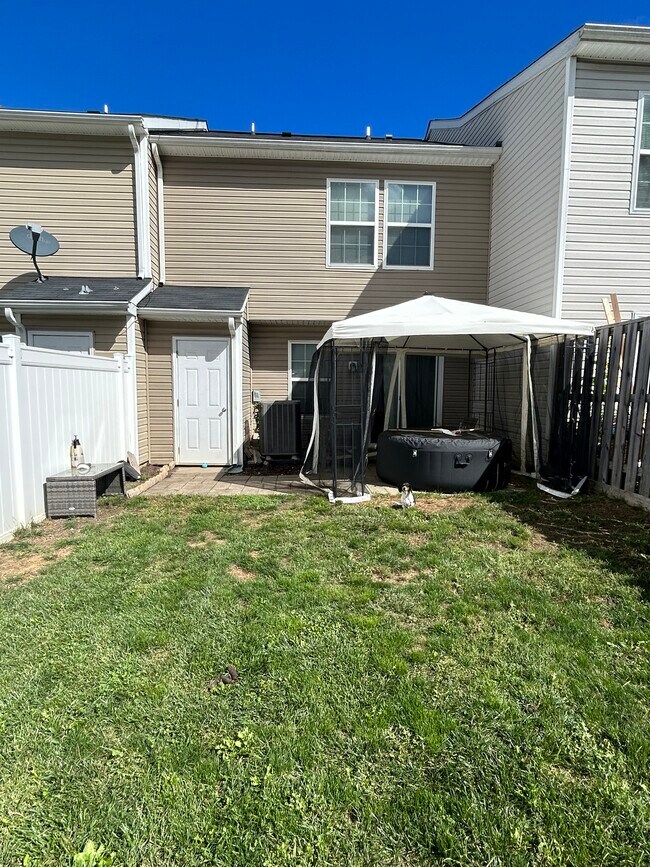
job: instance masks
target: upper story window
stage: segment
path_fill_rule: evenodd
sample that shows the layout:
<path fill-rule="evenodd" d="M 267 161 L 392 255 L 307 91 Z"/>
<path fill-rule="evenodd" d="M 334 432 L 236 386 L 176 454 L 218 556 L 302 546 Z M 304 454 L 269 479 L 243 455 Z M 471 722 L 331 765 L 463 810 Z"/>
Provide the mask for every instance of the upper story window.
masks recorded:
<path fill-rule="evenodd" d="M 434 225 L 435 183 L 386 182 L 385 192 L 384 267 L 398 269 L 425 269 L 429 270 L 433 268 L 433 239 Z"/>
<path fill-rule="evenodd" d="M 634 177 L 635 177 L 635 188 L 633 192 L 633 209 L 644 210 L 650 210 L 650 93 L 642 94 L 639 103 L 638 112 L 637 147 Z"/>
<path fill-rule="evenodd" d="M 328 246 L 327 265 L 348 268 L 374 268 L 377 264 L 377 237 L 378 181 L 328 180 Z"/>

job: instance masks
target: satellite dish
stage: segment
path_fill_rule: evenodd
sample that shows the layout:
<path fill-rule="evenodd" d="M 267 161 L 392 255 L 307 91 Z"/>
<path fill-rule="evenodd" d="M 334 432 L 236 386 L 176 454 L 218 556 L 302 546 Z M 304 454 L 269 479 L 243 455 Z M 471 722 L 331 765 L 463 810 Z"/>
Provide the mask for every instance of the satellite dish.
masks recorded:
<path fill-rule="evenodd" d="M 10 240 L 17 248 L 31 256 L 38 277 L 36 282 L 45 282 L 48 278 L 43 275 L 36 260 L 36 256 L 50 256 L 58 252 L 60 245 L 55 236 L 43 230 L 41 225 L 34 223 L 29 223 L 23 226 L 18 226 L 12 229 L 9 234 Z"/>

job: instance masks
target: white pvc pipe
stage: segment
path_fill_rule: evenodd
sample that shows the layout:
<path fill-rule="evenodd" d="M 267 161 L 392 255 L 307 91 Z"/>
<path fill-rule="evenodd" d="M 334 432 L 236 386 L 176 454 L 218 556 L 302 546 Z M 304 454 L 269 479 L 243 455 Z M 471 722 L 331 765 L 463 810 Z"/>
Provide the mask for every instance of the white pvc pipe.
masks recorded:
<path fill-rule="evenodd" d="M 158 147 L 157 143 L 152 143 L 152 154 L 156 165 L 157 181 L 157 209 L 159 268 L 159 283 L 164 284 L 166 280 L 166 259 L 165 242 L 164 219 L 164 188 L 163 169 Z"/>
<path fill-rule="evenodd" d="M 27 343 L 27 335 L 25 327 L 22 325 L 21 314 L 13 312 L 12 308 L 5 306 L 4 311 L 5 318 L 14 326 L 16 333 L 22 341 L 22 342 Z"/>

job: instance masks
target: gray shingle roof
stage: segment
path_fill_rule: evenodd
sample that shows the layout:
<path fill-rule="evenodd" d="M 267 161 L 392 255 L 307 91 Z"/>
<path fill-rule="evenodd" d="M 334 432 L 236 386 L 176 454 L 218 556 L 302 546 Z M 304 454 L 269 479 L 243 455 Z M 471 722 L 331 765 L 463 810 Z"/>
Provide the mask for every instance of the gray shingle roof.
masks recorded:
<path fill-rule="evenodd" d="M 239 313 L 243 310 L 249 290 L 245 287 L 220 287 L 165 285 L 159 287 L 146 297 L 139 305 L 140 309 L 199 311 L 213 311 Z"/>
<path fill-rule="evenodd" d="M 9 305 L 22 302 L 51 302 L 61 301 L 88 304 L 100 302 L 114 302 L 126 304 L 146 287 L 148 280 L 129 277 L 117 277 L 111 278 L 87 276 L 89 277 L 50 277 L 44 284 L 21 279 L 11 281 L 0 289 L 0 302 Z"/>

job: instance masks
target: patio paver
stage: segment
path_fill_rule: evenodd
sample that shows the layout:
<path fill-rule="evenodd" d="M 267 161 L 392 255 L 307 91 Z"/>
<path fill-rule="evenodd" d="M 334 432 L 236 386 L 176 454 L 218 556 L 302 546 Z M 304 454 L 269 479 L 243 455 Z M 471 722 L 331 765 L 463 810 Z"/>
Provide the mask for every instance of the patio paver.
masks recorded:
<path fill-rule="evenodd" d="M 311 495 L 321 493 L 303 482 L 298 475 L 253 475 L 246 473 L 231 475 L 221 468 L 176 467 L 166 478 L 153 486 L 142 495 L 146 497 L 181 495 L 215 496 L 244 494 L 251 495 L 307 494 Z M 395 488 L 381 483 L 375 476 L 372 468 L 369 472 L 370 483 L 366 487 L 372 495 L 387 495 L 396 494 Z"/>

